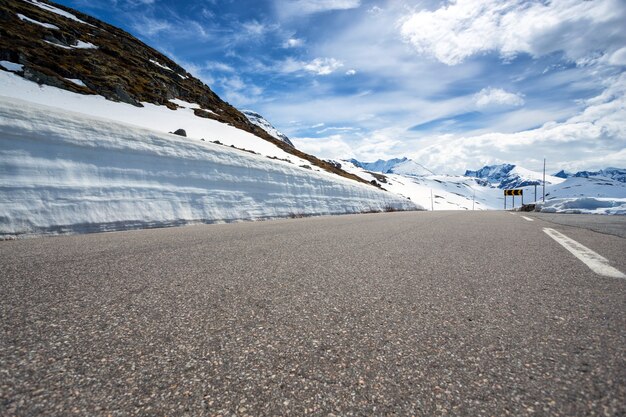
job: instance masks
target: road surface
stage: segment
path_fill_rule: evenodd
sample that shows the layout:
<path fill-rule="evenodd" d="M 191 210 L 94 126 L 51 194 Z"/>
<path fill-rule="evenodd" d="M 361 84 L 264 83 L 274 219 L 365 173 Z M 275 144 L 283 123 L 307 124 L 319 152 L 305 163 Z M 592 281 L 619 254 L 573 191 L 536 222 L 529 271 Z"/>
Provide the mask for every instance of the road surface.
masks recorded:
<path fill-rule="evenodd" d="M 485 212 L 414 212 L 329 217 L 221 225 L 211 225 L 0 242 L 0 416 L 136 415 L 155 416 L 240 415 L 427 415 L 501 416 L 505 415 L 626 416 L 626 279 L 600 276 L 543 230 L 552 229 L 601 255 L 618 273 L 626 272 L 626 217 L 567 216 L 561 218 L 531 213 Z"/>

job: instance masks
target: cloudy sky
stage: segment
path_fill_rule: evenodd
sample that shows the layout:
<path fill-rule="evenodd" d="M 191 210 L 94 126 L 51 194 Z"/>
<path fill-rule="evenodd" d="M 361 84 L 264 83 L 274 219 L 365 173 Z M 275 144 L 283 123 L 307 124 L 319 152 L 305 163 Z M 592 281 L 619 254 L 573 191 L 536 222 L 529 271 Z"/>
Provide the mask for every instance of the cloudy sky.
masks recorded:
<path fill-rule="evenodd" d="M 540 170 L 544 156 L 552 172 L 562 168 L 573 170 L 626 165 L 626 2 L 622 0 L 448 0 L 265 0 L 56 0 L 123 28 L 175 60 L 237 108 L 257 110 L 305 151 L 327 158 L 355 158 L 366 161 L 408 156 L 437 172 L 455 173 L 493 163 L 510 162 Z"/>

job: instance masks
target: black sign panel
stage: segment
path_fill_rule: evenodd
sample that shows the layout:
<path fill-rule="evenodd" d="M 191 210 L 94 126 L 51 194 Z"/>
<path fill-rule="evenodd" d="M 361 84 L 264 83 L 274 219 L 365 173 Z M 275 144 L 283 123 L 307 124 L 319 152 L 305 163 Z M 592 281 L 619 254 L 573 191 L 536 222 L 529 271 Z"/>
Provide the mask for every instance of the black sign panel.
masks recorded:
<path fill-rule="evenodd" d="M 504 191 L 504 195 L 507 196 L 523 195 L 523 190 L 521 189 L 507 189 L 505 190 Z"/>

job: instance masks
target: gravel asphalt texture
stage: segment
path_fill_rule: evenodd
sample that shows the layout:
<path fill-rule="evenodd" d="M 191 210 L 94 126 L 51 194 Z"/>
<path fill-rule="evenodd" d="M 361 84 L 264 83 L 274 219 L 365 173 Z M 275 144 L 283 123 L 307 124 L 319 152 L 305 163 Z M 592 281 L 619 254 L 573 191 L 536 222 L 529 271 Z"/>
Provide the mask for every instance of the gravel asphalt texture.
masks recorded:
<path fill-rule="evenodd" d="M 411 212 L 313 218 L 41 238 L 0 242 L 0 416 L 197 416 L 230 415 L 271 416 L 504 415 L 626 416 L 626 280 L 598 276 L 543 232 L 542 227 L 552 227 L 608 258 L 613 266 L 626 273 L 626 216 L 568 216 L 565 220 L 533 213 L 483 212 Z"/>

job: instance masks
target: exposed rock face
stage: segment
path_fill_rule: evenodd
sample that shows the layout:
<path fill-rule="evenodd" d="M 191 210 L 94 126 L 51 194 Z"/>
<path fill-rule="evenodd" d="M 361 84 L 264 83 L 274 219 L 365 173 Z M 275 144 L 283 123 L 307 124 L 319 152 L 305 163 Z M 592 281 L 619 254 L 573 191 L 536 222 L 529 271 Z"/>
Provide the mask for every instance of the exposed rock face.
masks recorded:
<path fill-rule="evenodd" d="M 177 130 L 173 132 L 173 134 L 185 137 L 187 136 L 186 131 L 183 129 L 177 129 Z"/>
<path fill-rule="evenodd" d="M 144 102 L 176 108 L 169 100 L 176 98 L 199 105 L 195 115 L 214 119 L 241 129 L 273 143 L 280 148 L 327 170 L 352 179 L 358 179 L 315 157 L 301 152 L 252 123 L 238 110 L 218 97 L 210 88 L 167 57 L 122 30 L 70 8 L 41 0 L 0 0 L 0 59 L 23 65 L 25 69 L 16 73 L 32 81 L 61 88 L 82 94 L 99 94 L 110 100 L 125 102 L 139 107 Z M 84 85 L 75 84 L 71 79 L 80 79 Z"/>

